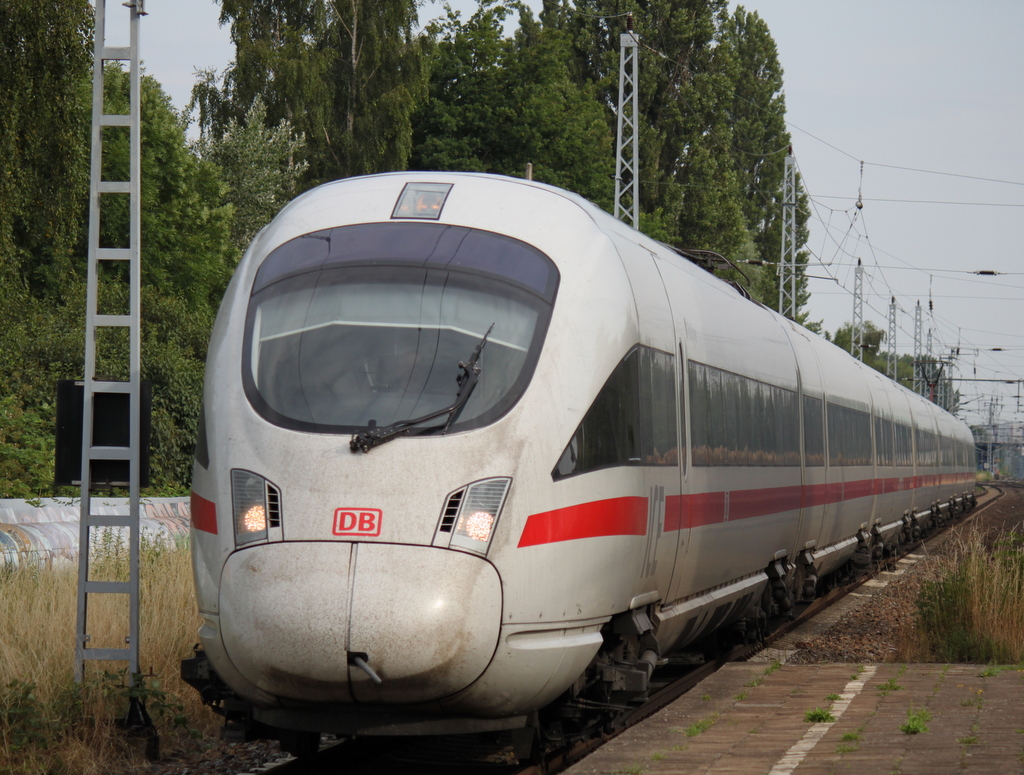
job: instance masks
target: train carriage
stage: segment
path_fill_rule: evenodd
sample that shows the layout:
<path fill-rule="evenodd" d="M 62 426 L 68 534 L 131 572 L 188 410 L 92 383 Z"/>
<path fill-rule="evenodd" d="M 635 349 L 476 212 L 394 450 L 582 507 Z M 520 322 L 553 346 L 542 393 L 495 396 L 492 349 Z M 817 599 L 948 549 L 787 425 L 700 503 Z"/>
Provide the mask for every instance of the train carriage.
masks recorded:
<path fill-rule="evenodd" d="M 815 596 L 827 574 L 872 562 L 900 541 L 972 504 L 971 436 L 966 426 L 797 325 L 746 299 L 728 284 L 573 194 L 542 184 L 482 174 L 398 173 L 337 181 L 305 193 L 285 208 L 255 239 L 228 288 L 212 334 L 194 476 L 192 546 L 205 656 L 186 665 L 195 683 L 209 690 L 212 669 L 253 727 L 292 741 L 331 731 L 342 735 L 465 732 L 545 726 L 543 710 L 554 703 L 611 707 L 645 695 L 653 666 L 674 650 L 696 648 L 717 637 L 758 637 L 767 618 Z"/>

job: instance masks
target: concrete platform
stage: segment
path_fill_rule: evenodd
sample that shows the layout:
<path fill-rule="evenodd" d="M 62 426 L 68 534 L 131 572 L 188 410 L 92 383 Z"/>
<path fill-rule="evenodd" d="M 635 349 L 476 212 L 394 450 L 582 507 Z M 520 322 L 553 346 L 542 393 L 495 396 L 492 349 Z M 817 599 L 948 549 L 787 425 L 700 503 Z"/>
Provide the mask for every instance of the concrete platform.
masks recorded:
<path fill-rule="evenodd" d="M 766 665 L 762 663 L 737 663 L 724 668 L 682 698 L 569 769 L 570 774 L 625 773 L 632 775 L 676 775 L 696 773 L 833 775 L 840 773 L 892 775 L 938 775 L 967 772 L 991 774 L 1024 773 L 1024 673 L 1017 669 L 973 665 L 887 664 Z M 828 710 L 835 721 L 816 723 L 806 716 L 815 709 Z M 915 715 L 919 720 L 916 733 L 909 733 Z"/>

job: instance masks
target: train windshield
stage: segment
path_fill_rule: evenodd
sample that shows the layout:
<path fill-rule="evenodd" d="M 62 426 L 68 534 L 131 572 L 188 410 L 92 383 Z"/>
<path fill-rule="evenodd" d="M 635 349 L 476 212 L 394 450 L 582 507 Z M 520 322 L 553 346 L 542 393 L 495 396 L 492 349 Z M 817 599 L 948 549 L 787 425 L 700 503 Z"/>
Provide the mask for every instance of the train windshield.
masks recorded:
<path fill-rule="evenodd" d="M 451 419 L 449 431 L 464 430 L 492 423 L 514 405 L 530 380 L 546 332 L 558 279 L 557 269 L 545 255 L 522 242 L 486 232 L 434 224 L 389 224 L 342 227 L 299 237 L 271 253 L 258 271 L 247 316 L 243 379 L 248 399 L 262 416 L 281 427 L 324 433 L 346 433 L 418 418 L 451 406 L 459 389 L 460 363 L 468 361 L 486 333 L 491 329 L 479 356 L 480 377 L 465 403 Z M 412 435 L 440 432 L 449 422 L 445 417 L 411 430 Z"/>

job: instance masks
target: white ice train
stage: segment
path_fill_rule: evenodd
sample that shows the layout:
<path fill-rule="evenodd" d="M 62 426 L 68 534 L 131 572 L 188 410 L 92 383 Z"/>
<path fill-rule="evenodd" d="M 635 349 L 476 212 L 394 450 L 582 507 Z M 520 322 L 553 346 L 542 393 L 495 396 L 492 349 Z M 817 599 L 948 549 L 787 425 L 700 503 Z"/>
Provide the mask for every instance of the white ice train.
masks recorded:
<path fill-rule="evenodd" d="M 204 654 L 184 669 L 214 699 L 231 687 L 228 713 L 297 749 L 323 732 L 353 735 L 466 732 L 543 727 L 550 737 L 571 726 L 578 708 L 620 704 L 645 693 L 653 665 L 666 654 L 722 635 L 756 637 L 766 618 L 814 595 L 825 575 L 876 559 L 896 543 L 973 505 L 974 445 L 967 426 L 808 331 L 761 306 L 667 247 L 631 229 L 577 195 L 538 183 L 481 174 L 397 173 L 337 181 L 295 199 L 259 234 L 233 276 L 212 333 L 194 475 L 192 548 Z"/>

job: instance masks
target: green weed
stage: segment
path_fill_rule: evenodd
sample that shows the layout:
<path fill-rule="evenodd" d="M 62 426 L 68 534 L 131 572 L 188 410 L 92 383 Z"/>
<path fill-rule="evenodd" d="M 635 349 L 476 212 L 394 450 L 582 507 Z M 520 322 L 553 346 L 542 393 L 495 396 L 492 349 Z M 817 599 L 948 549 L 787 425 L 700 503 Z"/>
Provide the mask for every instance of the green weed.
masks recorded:
<path fill-rule="evenodd" d="M 832 713 L 827 709 L 817 708 L 809 710 L 805 713 L 805 721 L 812 723 L 832 723 L 836 720 Z"/>
<path fill-rule="evenodd" d="M 699 720 L 687 728 L 685 731 L 686 737 L 695 737 L 708 729 L 718 720 L 719 714 L 715 713 L 710 716 Z"/>
<path fill-rule="evenodd" d="M 907 723 L 900 726 L 900 730 L 909 735 L 922 733 L 929 731 L 926 723 L 932 719 L 930 712 L 925 707 L 915 711 L 912 704 L 907 713 L 908 720 Z"/>
<path fill-rule="evenodd" d="M 878 687 L 878 691 L 885 696 L 892 692 L 901 690 L 905 688 L 898 684 L 896 677 L 892 677 Z"/>

